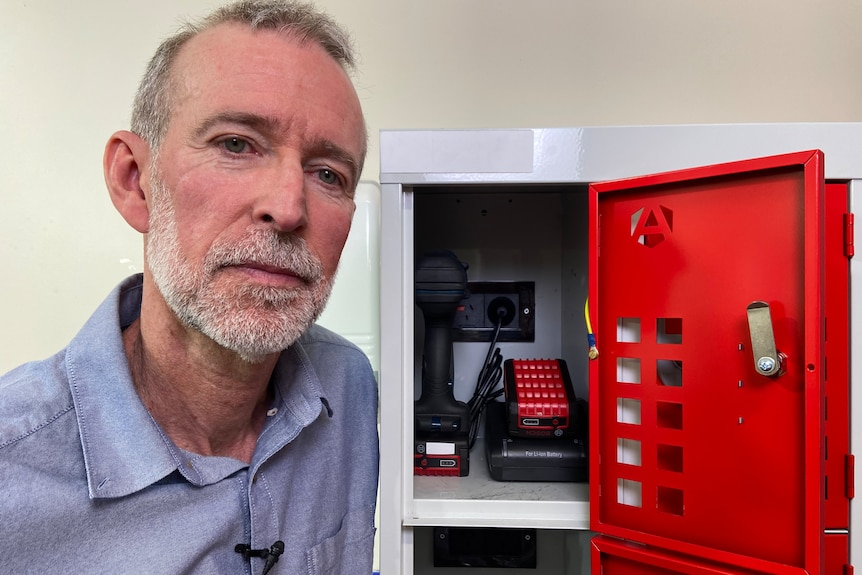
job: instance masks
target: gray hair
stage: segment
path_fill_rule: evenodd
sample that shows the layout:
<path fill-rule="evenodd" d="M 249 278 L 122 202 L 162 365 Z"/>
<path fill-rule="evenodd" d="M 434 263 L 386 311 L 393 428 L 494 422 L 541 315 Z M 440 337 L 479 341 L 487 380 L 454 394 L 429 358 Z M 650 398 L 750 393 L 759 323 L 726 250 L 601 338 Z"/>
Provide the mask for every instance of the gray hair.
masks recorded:
<path fill-rule="evenodd" d="M 290 0 L 242 0 L 219 8 L 198 22 L 188 22 L 174 35 L 165 40 L 159 47 L 150 62 L 136 94 L 132 113 L 131 130 L 147 142 L 155 155 L 167 130 L 172 108 L 173 86 L 171 75 L 172 65 L 181 49 L 188 41 L 203 31 L 224 23 L 236 23 L 248 25 L 251 30 L 273 30 L 287 33 L 302 43 L 317 43 L 349 73 L 355 69 L 355 59 L 349 36 L 334 20 L 311 5 Z"/>

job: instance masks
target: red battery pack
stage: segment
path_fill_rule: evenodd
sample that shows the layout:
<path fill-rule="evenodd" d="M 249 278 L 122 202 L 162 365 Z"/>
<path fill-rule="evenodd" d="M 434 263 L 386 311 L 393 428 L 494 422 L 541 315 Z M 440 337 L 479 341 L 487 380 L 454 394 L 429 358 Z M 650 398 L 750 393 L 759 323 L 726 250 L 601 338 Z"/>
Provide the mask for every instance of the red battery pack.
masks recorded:
<path fill-rule="evenodd" d="M 574 404 L 575 398 L 572 383 L 565 361 L 560 359 L 509 359 L 504 362 L 504 385 L 507 408 L 507 425 L 509 435 L 516 437 L 567 437 L 575 434 L 576 428 Z"/>

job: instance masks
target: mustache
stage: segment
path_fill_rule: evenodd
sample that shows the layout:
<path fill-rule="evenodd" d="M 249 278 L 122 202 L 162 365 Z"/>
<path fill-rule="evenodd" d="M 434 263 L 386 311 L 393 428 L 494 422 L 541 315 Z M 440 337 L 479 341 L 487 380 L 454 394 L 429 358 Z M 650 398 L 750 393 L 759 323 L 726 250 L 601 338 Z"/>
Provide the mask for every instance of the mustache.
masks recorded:
<path fill-rule="evenodd" d="M 255 264 L 265 266 L 269 266 L 288 271 L 307 283 L 313 284 L 323 279 L 323 266 L 319 259 L 310 251 L 304 239 L 292 234 L 281 234 L 268 230 L 251 230 L 247 235 L 238 241 L 214 244 L 208 252 L 204 262 L 204 269 L 209 275 L 217 272 L 220 268 L 237 265 Z"/>

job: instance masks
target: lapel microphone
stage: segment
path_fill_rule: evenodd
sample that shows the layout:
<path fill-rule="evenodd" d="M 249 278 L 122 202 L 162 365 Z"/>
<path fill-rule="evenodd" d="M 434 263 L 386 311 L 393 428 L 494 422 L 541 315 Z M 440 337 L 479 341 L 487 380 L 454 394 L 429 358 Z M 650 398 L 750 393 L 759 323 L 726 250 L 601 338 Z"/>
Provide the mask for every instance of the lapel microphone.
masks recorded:
<path fill-rule="evenodd" d="M 265 564 L 262 571 L 262 575 L 266 575 L 278 561 L 280 556 L 284 553 L 285 546 L 284 542 L 279 540 L 274 543 L 269 549 L 252 549 L 250 545 L 244 544 L 237 544 L 235 547 L 235 552 L 240 553 L 244 558 L 248 559 L 252 557 L 257 557 L 265 559 Z"/>

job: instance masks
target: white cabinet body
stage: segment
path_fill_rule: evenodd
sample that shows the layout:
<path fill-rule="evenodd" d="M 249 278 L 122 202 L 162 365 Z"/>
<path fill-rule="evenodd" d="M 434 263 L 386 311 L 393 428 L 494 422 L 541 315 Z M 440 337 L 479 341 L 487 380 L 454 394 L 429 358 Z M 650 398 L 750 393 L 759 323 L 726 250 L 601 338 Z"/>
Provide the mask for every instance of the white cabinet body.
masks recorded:
<path fill-rule="evenodd" d="M 577 395 L 587 397 L 587 370 L 582 307 L 587 294 L 588 226 L 587 185 L 591 183 L 812 149 L 824 151 L 826 180 L 846 182 L 851 204 L 862 201 L 862 124 L 767 124 L 458 131 L 382 131 L 381 136 L 381 449 L 380 566 L 382 575 L 426 573 L 427 554 L 417 538 L 427 538 L 432 526 L 527 527 L 540 529 L 563 544 L 563 550 L 549 551 L 544 573 L 581 573 L 585 565 L 589 524 L 589 486 L 585 483 L 494 482 L 489 476 L 481 444 L 471 452 L 469 477 L 413 477 L 413 402 L 417 398 L 421 356 L 421 315 L 414 310 L 413 273 L 415 260 L 425 249 L 453 249 L 469 266 L 470 281 L 536 281 L 535 341 L 499 344 L 505 357 L 561 357 L 569 363 Z M 454 356 L 456 399 L 468 399 L 488 343 L 456 342 Z M 851 397 L 851 421 L 862 421 L 862 392 Z M 862 511 L 851 515 L 850 532 L 862 533 Z M 851 559 L 862 559 L 862 537 L 851 541 Z M 853 278 L 861 273 L 851 260 L 851 302 L 860 288 Z M 851 444 L 862 445 L 862 424 L 851 428 Z M 851 305 L 851 326 L 862 325 L 862 313 Z M 862 354 L 862 336 L 850 333 L 853 344 Z"/>

